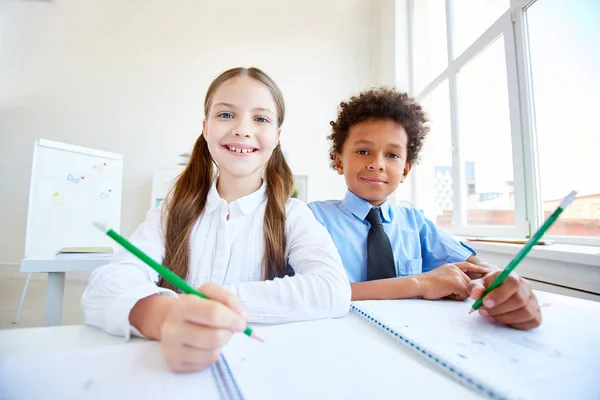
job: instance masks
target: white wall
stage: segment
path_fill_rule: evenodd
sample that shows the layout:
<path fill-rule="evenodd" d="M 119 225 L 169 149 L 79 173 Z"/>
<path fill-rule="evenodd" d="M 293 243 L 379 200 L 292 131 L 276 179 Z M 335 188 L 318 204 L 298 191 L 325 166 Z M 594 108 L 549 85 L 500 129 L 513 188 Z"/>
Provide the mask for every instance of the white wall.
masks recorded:
<path fill-rule="evenodd" d="M 203 96 L 210 81 L 221 71 L 234 66 L 259 66 L 271 75 L 282 88 L 288 108 L 282 141 L 294 173 L 309 175 L 308 200 L 342 197 L 345 190 L 343 179 L 328 168 L 328 145 L 325 138 L 339 102 L 352 94 L 372 85 L 406 82 L 407 66 L 403 65 L 399 76 L 396 70 L 398 38 L 395 34 L 395 11 L 405 9 L 405 0 L 369 0 L 311 0 L 291 2 L 277 0 L 221 1 L 62 0 L 51 2 L 16 1 L 0 3 L 0 234 L 0 264 L 18 263 L 23 253 L 32 145 L 36 138 L 45 138 L 124 154 L 124 177 L 122 231 L 128 236 L 143 219 L 149 200 L 152 174 L 155 167 L 175 162 L 177 154 L 190 149 L 201 128 Z"/>

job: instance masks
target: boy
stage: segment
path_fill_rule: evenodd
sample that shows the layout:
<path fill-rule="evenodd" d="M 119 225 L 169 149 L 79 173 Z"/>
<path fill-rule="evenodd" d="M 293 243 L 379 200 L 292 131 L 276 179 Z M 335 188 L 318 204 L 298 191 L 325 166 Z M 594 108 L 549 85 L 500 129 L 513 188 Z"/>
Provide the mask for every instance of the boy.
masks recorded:
<path fill-rule="evenodd" d="M 418 157 L 429 129 L 427 125 L 428 119 L 421 106 L 406 94 L 392 89 L 379 88 L 366 91 L 340 104 L 337 120 L 331 123 L 332 127 L 330 156 L 333 168 L 345 177 L 348 190 L 343 200 L 314 202 L 309 205 L 318 220 L 327 228 L 339 251 L 352 286 L 352 300 L 414 298 L 435 299 L 446 298 L 462 301 L 468 297 L 478 299 L 499 273 L 498 268 L 477 258 L 475 252 L 463 243 L 457 241 L 416 210 L 388 204 L 387 199 L 405 179 Z M 490 321 L 505 324 L 517 329 L 531 329 L 541 324 L 541 314 L 537 300 L 527 282 L 514 274 L 486 297 L 479 313 Z"/>

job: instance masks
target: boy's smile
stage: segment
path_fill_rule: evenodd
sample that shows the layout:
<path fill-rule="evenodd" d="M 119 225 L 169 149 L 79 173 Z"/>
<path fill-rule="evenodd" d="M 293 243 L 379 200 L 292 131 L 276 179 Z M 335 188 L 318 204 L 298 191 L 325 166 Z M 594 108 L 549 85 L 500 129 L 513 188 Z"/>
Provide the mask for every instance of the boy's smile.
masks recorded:
<path fill-rule="evenodd" d="M 406 163 L 408 138 L 405 130 L 402 125 L 391 120 L 383 119 L 371 119 L 352 126 L 343 145 L 341 154 L 335 153 L 334 157 L 335 167 L 339 174 L 344 174 L 347 186 L 353 193 L 375 206 L 381 205 L 405 178 L 412 166 Z"/>

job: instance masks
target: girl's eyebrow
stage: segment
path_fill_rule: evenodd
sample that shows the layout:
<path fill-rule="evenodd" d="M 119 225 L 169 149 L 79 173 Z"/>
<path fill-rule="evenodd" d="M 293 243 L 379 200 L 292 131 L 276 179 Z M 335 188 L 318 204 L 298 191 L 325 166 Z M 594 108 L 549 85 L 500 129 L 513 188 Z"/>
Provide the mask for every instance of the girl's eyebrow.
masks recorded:
<path fill-rule="evenodd" d="M 213 106 L 215 107 L 219 106 L 227 108 L 236 108 L 233 104 L 222 102 L 218 102 L 220 103 L 217 103 Z"/>
<path fill-rule="evenodd" d="M 275 115 L 275 114 L 271 109 L 262 107 L 257 107 L 250 110 L 253 112 L 266 112 Z M 219 102 L 214 105 L 214 107 L 222 106 L 221 107 L 236 109 L 237 107 L 234 105 L 229 103 L 223 102 Z"/>
<path fill-rule="evenodd" d="M 274 113 L 271 109 L 262 107 L 258 107 L 251 110 L 254 112 L 264 112 L 269 113 L 273 115 L 275 115 L 275 111 Z"/>

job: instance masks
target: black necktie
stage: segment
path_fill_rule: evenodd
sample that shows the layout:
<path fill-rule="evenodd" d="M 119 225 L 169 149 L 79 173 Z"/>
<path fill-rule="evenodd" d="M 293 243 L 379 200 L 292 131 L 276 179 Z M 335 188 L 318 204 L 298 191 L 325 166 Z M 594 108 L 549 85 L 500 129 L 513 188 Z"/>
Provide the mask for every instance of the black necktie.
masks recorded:
<path fill-rule="evenodd" d="M 366 218 L 372 225 L 369 231 L 367 239 L 368 262 L 367 277 L 368 281 L 396 277 L 396 272 L 394 258 L 390 241 L 383 228 L 380 208 L 372 207 Z"/>

